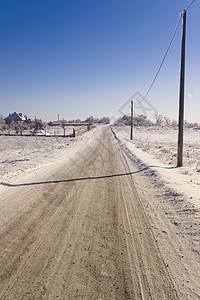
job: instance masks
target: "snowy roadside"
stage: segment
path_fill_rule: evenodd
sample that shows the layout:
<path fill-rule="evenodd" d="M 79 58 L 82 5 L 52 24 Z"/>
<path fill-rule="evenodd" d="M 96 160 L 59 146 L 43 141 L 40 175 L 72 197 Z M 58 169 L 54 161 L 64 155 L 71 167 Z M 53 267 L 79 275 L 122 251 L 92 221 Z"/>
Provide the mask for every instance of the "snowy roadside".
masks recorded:
<path fill-rule="evenodd" d="M 161 253 L 167 269 L 175 285 L 181 300 L 200 299 L 200 288 L 199 284 L 200 268 L 200 199 L 200 175 L 198 169 L 200 153 L 199 154 L 200 142 L 200 132 L 189 130 L 185 136 L 184 167 L 180 168 L 176 168 L 176 148 L 177 134 L 175 130 L 169 130 L 163 129 L 159 130 L 142 128 L 134 130 L 134 140 L 130 142 L 130 128 L 113 126 L 112 129 L 115 137 L 118 141 L 120 147 L 126 154 L 128 164 L 133 175 L 133 180 L 151 229 Z"/>
<path fill-rule="evenodd" d="M 183 193 L 186 197 L 196 208 L 200 209 L 200 130 L 196 131 L 191 129 L 185 131 L 184 142 L 184 166 L 180 168 L 176 168 L 177 136 L 177 131 L 173 129 L 162 128 L 158 129 L 152 128 L 140 128 L 134 129 L 134 136 L 132 142 L 130 139 L 130 128 L 126 126 L 121 127 L 115 127 L 113 128 L 118 138 L 122 144 L 142 162 L 151 169 L 155 171 L 164 180 L 165 184 L 179 194 Z"/>

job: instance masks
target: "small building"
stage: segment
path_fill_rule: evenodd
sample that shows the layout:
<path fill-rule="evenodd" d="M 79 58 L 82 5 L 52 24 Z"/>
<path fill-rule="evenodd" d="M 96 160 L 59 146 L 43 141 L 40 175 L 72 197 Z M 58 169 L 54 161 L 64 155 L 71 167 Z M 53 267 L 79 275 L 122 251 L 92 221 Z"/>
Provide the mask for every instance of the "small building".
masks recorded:
<path fill-rule="evenodd" d="M 18 123 L 23 123 L 25 120 L 25 118 L 24 118 L 22 113 L 19 113 L 15 112 L 11 114 L 9 114 L 9 116 L 4 119 L 7 125 L 8 124 L 9 124 L 13 121 L 17 122 Z"/>

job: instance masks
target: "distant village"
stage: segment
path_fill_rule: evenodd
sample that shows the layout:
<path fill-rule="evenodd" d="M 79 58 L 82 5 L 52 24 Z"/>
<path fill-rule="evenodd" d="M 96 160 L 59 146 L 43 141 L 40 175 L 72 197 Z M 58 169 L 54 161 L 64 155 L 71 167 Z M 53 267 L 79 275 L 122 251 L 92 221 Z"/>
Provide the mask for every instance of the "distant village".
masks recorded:
<path fill-rule="evenodd" d="M 71 120 L 65 120 L 64 118 L 60 119 L 59 114 L 56 121 L 45 122 L 35 117 L 33 120 L 22 113 L 13 112 L 4 118 L 0 113 L 0 133 L 15 131 L 15 133 L 19 133 L 25 131 L 31 131 L 35 132 L 39 130 L 46 130 L 51 127 L 57 127 L 62 128 L 65 132 L 65 127 L 71 126 L 72 127 L 82 127 L 90 125 L 101 124 L 110 124 L 110 117 L 94 118 L 92 115 L 84 120 L 79 119 Z M 141 115 L 134 116 L 133 121 L 133 126 L 140 127 L 149 127 L 153 126 L 166 127 L 172 127 L 177 128 L 177 120 L 170 120 L 168 117 L 157 114 L 154 115 L 154 121 L 148 120 L 147 116 Z M 124 115 L 115 120 L 113 125 L 122 126 L 131 126 L 131 117 L 127 115 Z M 192 123 L 185 121 L 184 125 L 186 129 L 187 128 L 195 128 L 199 129 L 200 125 L 197 123 Z"/>
<path fill-rule="evenodd" d="M 54 126 L 55 127 L 62 127 L 63 129 L 68 126 L 74 126 L 72 127 L 81 126 L 81 127 L 96 124 L 109 124 L 111 120 L 107 117 L 100 118 L 95 118 L 91 116 L 82 121 L 82 120 L 78 119 L 74 120 L 70 120 L 68 121 L 64 119 L 60 119 L 58 114 L 58 117 L 56 121 L 49 121 L 48 123 L 43 121 L 42 120 L 35 117 L 34 120 L 33 120 L 25 115 L 23 115 L 23 113 L 14 112 L 10 114 L 5 118 L 4 118 L 0 114 L 0 129 L 1 133 L 9 131 L 9 133 L 14 131 L 16 133 L 21 133 L 24 131 L 30 130 L 35 131 L 42 130 L 46 131 L 46 128 Z"/>

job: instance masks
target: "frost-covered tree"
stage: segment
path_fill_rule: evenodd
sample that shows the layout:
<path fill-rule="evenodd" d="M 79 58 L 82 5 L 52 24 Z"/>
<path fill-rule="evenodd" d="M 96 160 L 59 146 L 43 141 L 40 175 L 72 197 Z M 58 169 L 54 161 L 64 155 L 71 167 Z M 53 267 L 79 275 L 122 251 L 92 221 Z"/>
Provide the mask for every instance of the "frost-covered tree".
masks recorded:
<path fill-rule="evenodd" d="M 65 137 L 65 132 L 66 120 L 65 122 L 64 117 L 61 121 L 61 125 L 63 129 L 63 133 Z"/>
<path fill-rule="evenodd" d="M 1 125 L 4 121 L 4 119 L 2 115 L 0 113 L 0 123 Z"/>
<path fill-rule="evenodd" d="M 172 120 L 171 125 L 173 127 L 177 127 L 177 125 L 178 125 L 176 120 Z"/>
<path fill-rule="evenodd" d="M 98 123 L 107 124 L 111 123 L 110 122 L 110 118 L 108 117 L 101 117 L 103 118 L 99 119 Z"/>
<path fill-rule="evenodd" d="M 6 130 L 7 126 L 2 115 L 0 113 L 0 129 L 2 130 Z"/>
<path fill-rule="evenodd" d="M 117 125 L 121 126 L 125 125 L 126 126 L 130 126 L 131 122 L 131 117 L 126 115 L 123 115 L 123 116 L 117 119 L 114 124 Z"/>
<path fill-rule="evenodd" d="M 95 119 L 93 118 L 95 117 L 91 116 L 87 118 L 86 118 L 85 122 L 91 124 L 93 124 Z"/>
<path fill-rule="evenodd" d="M 77 119 L 73 122 L 76 123 L 80 123 L 83 122 L 79 119 Z"/>
<path fill-rule="evenodd" d="M 172 122 L 173 121 L 169 120 L 171 119 L 165 116 L 164 119 L 165 124 L 166 126 L 170 126 Z"/>
<path fill-rule="evenodd" d="M 184 126 L 186 128 L 200 128 L 200 126 L 197 122 L 191 123 L 186 120 L 185 119 Z"/>
<path fill-rule="evenodd" d="M 156 114 L 154 115 L 155 123 L 157 126 L 162 126 L 163 122 L 163 116 L 160 114 Z"/>
<path fill-rule="evenodd" d="M 146 127 L 148 126 L 152 126 L 152 122 L 148 119 L 147 118 L 147 117 L 141 114 L 142 115 L 135 116 L 133 119 L 133 125 L 136 126 L 142 126 Z M 131 117 L 126 115 L 123 115 L 125 116 L 119 118 L 119 119 L 116 120 L 114 124 L 117 125 L 122 126 L 120 125 L 130 126 L 131 124 Z"/>
<path fill-rule="evenodd" d="M 34 128 L 35 132 L 37 130 L 44 130 L 45 126 L 42 120 L 41 119 L 37 119 L 35 116 L 34 124 Z"/>
<path fill-rule="evenodd" d="M 147 120 L 147 116 L 145 116 L 142 114 L 140 115 L 139 115 L 133 118 L 133 124 L 137 126 L 141 126 L 145 127 L 152 126 L 152 122 L 148 119 Z"/>

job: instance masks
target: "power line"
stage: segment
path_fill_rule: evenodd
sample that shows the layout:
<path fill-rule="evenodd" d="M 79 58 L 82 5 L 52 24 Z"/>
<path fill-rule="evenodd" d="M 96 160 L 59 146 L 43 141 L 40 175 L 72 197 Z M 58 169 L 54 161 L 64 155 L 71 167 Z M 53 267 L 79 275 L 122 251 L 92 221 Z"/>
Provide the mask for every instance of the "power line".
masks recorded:
<path fill-rule="evenodd" d="M 193 0 L 185 10 L 187 11 L 194 2 L 196 0 Z"/>
<path fill-rule="evenodd" d="M 178 28 L 181 20 L 182 18 L 182 14 L 181 14 L 175 29 L 170 42 L 168 47 L 163 58 L 161 63 L 155 76 L 148 90 L 145 95 L 141 100 L 141 101 L 136 104 L 138 104 L 142 103 L 145 99 L 151 90 L 159 74 L 164 62 L 166 58 L 172 43 Z M 191 1 L 193 2 L 196 0 Z M 190 7 L 192 4 L 191 2 Z"/>
<path fill-rule="evenodd" d="M 163 65 L 168 53 L 174 38 L 178 28 L 183 15 L 183 12 L 188 10 L 191 7 L 195 0 L 192 0 L 192 1 L 185 10 L 181 13 L 176 27 L 172 36 L 171 40 L 167 49 L 161 63 L 155 76 L 148 90 L 145 95 L 137 104 L 139 104 L 143 102 L 151 90 L 158 76 Z"/>

